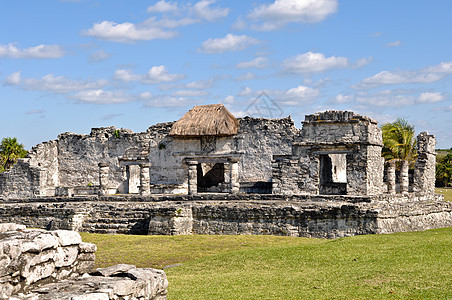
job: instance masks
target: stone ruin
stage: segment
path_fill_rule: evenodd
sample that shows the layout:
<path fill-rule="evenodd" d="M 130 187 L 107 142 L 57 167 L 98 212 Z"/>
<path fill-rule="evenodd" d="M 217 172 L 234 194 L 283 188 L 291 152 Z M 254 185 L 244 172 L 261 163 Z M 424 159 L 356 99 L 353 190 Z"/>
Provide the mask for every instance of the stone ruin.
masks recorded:
<path fill-rule="evenodd" d="M 34 229 L 26 229 L 26 226 L 10 223 L 2 223 L 0 227 L 0 299 L 22 300 L 58 300 L 89 300 L 128 299 L 157 300 L 166 299 L 168 282 L 163 271 L 149 268 L 143 269 L 135 268 L 135 266 L 122 264 L 106 268 L 94 269 L 96 245 L 83 242 L 78 232 L 62 230 L 49 231 Z"/>
<path fill-rule="evenodd" d="M 115 127 L 93 128 L 89 135 L 63 133 L 55 140 L 37 145 L 9 171 L 0 174 L 0 221 L 13 222 L 49 229 L 63 229 L 110 233 L 158 234 L 272 234 L 334 238 L 351 235 L 416 230 L 452 226 L 452 204 L 443 200 L 442 196 L 434 193 L 435 171 L 435 137 L 423 131 L 418 137 L 418 153 L 413 175 L 410 180 L 407 163 L 403 165 L 397 180 L 394 162 L 385 162 L 381 156 L 382 136 L 376 120 L 347 111 L 327 111 L 306 116 L 302 129 L 297 129 L 291 119 L 234 118 L 222 105 L 196 106 L 177 122 L 163 123 L 152 126 L 145 132 L 136 133 Z"/>

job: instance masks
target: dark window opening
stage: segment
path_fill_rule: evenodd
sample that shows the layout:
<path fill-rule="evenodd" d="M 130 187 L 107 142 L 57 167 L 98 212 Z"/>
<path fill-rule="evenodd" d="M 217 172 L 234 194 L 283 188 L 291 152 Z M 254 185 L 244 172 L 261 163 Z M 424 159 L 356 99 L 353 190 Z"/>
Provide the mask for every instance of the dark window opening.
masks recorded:
<path fill-rule="evenodd" d="M 199 163 L 197 166 L 197 178 L 198 192 L 225 192 L 226 187 L 225 184 L 225 172 L 224 163 Z"/>

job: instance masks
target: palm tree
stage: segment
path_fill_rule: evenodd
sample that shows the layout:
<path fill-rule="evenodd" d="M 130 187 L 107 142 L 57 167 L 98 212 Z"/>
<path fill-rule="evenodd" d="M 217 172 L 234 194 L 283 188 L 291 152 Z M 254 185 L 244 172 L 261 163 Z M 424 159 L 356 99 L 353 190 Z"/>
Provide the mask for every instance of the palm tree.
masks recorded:
<path fill-rule="evenodd" d="M 3 138 L 0 147 L 0 171 L 8 170 L 11 166 L 17 162 L 17 159 L 25 157 L 27 154 L 27 152 L 24 148 L 23 144 L 19 144 L 16 138 L 6 137 L 8 138 Z"/>
<path fill-rule="evenodd" d="M 382 156 L 388 161 L 396 162 L 400 167 L 400 189 L 401 193 L 406 193 L 409 189 L 409 166 L 414 164 L 417 155 L 416 146 L 416 142 L 414 136 L 414 126 L 410 124 L 405 120 L 399 117 L 394 123 L 386 123 L 382 125 L 383 145 Z M 395 179 L 395 174 L 391 177 Z M 395 172 L 393 168 L 391 172 Z M 389 182 L 388 184 L 388 192 L 389 190 Z"/>
<path fill-rule="evenodd" d="M 391 123 L 386 123 L 382 125 L 381 130 L 382 128 L 383 142 L 384 146 L 382 151 L 382 155 L 386 160 L 407 161 L 411 164 L 415 161 L 417 153 L 416 146 L 416 141 L 414 137 L 415 132 L 414 130 L 414 126 L 410 124 L 405 120 L 399 117 L 395 122 Z"/>

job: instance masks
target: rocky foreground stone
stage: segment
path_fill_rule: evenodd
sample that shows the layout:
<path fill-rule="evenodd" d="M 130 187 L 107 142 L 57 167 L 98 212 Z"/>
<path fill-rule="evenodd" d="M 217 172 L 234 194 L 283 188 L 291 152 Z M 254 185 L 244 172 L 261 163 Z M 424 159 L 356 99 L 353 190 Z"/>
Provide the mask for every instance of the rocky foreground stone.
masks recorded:
<path fill-rule="evenodd" d="M 49 299 L 70 299 L 74 300 L 93 299 L 166 299 L 168 282 L 164 271 L 149 268 L 139 269 L 132 265 L 120 265 L 94 270 L 94 265 L 96 245 L 82 242 L 81 236 L 77 232 L 64 230 L 47 231 L 36 229 L 27 229 L 22 225 L 9 223 L 0 225 L 0 299 L 26 299 L 30 300 Z"/>

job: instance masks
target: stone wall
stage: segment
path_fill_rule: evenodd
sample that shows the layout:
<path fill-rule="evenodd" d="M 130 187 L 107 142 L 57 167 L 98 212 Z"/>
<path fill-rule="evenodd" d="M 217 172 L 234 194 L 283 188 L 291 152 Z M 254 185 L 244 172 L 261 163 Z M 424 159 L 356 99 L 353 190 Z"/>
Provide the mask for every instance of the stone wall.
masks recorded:
<path fill-rule="evenodd" d="M 24 225 L 9 224 L 0 224 L 0 298 L 7 298 L 11 295 L 20 291 L 25 292 L 31 285 L 45 281 L 58 280 L 68 278 L 74 278 L 84 273 L 92 271 L 94 264 L 96 246 L 92 244 L 83 243 L 79 233 L 72 231 L 58 230 L 49 232 L 41 230 L 26 230 Z"/>
<path fill-rule="evenodd" d="M 244 191 L 268 191 L 271 180 L 271 157 L 276 154 L 290 154 L 292 142 L 298 131 L 290 118 L 278 119 L 259 119 L 247 117 L 239 120 L 240 124 L 238 135 L 229 137 L 195 138 L 173 138 L 168 135 L 173 122 L 152 125 L 146 132 L 134 133 L 130 130 L 112 127 L 100 128 L 93 128 L 90 134 L 61 133 L 56 140 L 39 144 L 30 151 L 29 158 L 21 161 L 8 172 L 0 173 L 0 196 L 13 198 L 64 195 L 95 193 L 99 191 L 99 163 L 109 164 L 108 173 L 109 193 L 123 193 L 128 192 L 139 193 L 139 164 L 130 166 L 130 175 L 131 179 L 128 183 L 124 165 L 120 166 L 119 159 L 127 153 L 141 153 L 150 163 L 150 177 L 151 191 L 155 193 L 188 193 L 188 184 L 186 158 L 209 157 L 217 158 L 234 156 L 239 158 L 239 178 L 247 187 Z M 267 182 L 268 186 L 259 187 Z"/>
<path fill-rule="evenodd" d="M 100 233 L 145 234 L 261 234 L 284 235 L 327 238 L 333 238 L 364 234 L 419 230 L 452 226 L 452 203 L 443 201 L 442 195 L 404 195 L 354 196 L 328 196 L 296 195 L 292 196 L 274 195 L 223 195 L 219 195 L 125 197 L 115 196 L 94 198 L 48 198 L 35 201 L 11 201 L 0 205 L 0 222 L 23 222 L 27 225 L 45 228 L 71 226 L 81 231 Z"/>
<path fill-rule="evenodd" d="M 414 176 L 413 191 L 417 193 L 428 194 L 434 193 L 435 189 L 436 156 L 435 149 L 436 144 L 436 140 L 434 136 L 430 135 L 426 132 L 422 132 L 417 136 L 418 142 L 418 155 L 416 160 L 414 172 Z"/>
<path fill-rule="evenodd" d="M 375 195 L 382 192 L 384 160 L 381 156 L 382 142 L 381 130 L 377 126 L 377 122 L 368 117 L 358 115 L 352 112 L 336 111 L 328 111 L 306 116 L 300 133 L 293 143 L 292 152 L 290 156 L 283 157 L 279 156 L 274 157 L 273 166 L 273 193 L 298 194 L 340 194 L 344 193 L 348 195 Z M 346 159 L 346 186 L 341 182 L 334 182 L 332 175 L 330 181 L 325 182 L 325 172 L 332 168 L 330 155 L 343 155 Z M 330 165 L 324 165 L 329 161 Z"/>

